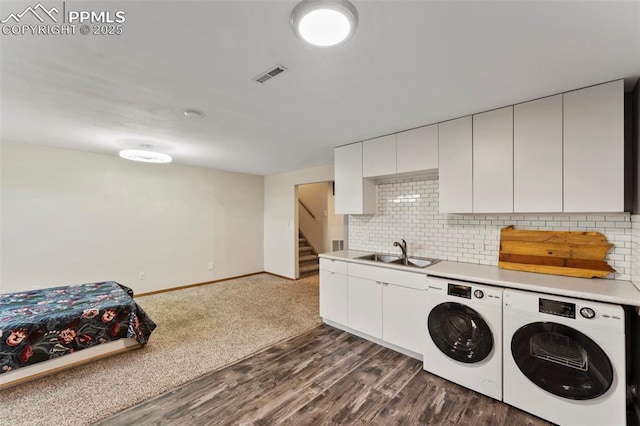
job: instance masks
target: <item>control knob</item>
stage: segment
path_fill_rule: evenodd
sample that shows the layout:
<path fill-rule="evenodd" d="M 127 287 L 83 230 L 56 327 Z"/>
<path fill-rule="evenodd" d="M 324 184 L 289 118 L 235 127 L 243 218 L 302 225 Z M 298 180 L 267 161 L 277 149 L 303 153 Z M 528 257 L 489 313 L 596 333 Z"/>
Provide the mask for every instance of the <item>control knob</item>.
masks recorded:
<path fill-rule="evenodd" d="M 592 308 L 586 307 L 582 307 L 579 312 L 580 312 L 581 316 L 587 319 L 591 319 L 595 317 L 595 312 Z"/>
<path fill-rule="evenodd" d="M 474 292 L 474 296 L 478 299 L 480 299 L 484 297 L 484 294 L 482 290 L 476 289 Z"/>

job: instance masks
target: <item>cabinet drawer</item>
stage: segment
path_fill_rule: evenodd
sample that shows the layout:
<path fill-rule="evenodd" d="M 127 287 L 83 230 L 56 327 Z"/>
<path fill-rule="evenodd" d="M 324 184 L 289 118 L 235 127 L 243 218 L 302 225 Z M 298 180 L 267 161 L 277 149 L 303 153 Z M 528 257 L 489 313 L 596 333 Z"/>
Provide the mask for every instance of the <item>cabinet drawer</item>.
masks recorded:
<path fill-rule="evenodd" d="M 347 262 L 330 259 L 320 258 L 320 269 L 330 272 L 345 274 L 347 274 Z"/>
<path fill-rule="evenodd" d="M 348 275 L 352 276 L 390 284 L 393 284 L 420 290 L 426 289 L 426 275 L 419 273 L 414 273 L 400 270 L 374 266 L 365 265 L 354 263 L 348 263 Z"/>

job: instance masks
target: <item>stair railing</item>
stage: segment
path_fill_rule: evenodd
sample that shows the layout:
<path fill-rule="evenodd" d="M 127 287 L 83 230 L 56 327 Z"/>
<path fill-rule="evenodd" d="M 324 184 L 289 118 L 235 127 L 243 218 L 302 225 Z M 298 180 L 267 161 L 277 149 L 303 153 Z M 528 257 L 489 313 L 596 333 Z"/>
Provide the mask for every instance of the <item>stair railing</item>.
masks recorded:
<path fill-rule="evenodd" d="M 306 205 L 299 199 L 300 200 L 298 200 L 300 204 L 309 214 L 315 221 L 316 219 L 316 217 Z"/>

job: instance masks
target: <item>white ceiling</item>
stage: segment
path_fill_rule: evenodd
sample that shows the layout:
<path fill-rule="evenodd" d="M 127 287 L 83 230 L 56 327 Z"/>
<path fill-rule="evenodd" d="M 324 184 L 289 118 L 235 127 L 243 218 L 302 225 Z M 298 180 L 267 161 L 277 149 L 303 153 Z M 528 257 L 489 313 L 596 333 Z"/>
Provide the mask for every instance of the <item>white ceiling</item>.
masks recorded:
<path fill-rule="evenodd" d="M 615 2 L 485 1 L 352 1 L 359 13 L 359 25 L 353 39 L 338 48 L 322 49 L 305 46 L 293 35 L 288 19 L 296 1 L 233 1 L 199 2 L 177 1 L 152 2 L 65 2 L 67 10 L 124 10 L 127 18 L 120 36 L 0 36 L 1 141 L 50 145 L 114 155 L 120 150 L 150 143 L 157 150 L 171 154 L 177 163 L 259 174 L 268 174 L 332 163 L 332 147 L 615 79 L 626 78 L 628 90 L 640 74 L 640 1 Z M 277 63 L 290 69 L 262 86 L 251 79 Z M 0 19 L 37 3 L 1 1 Z M 182 111 L 189 108 L 205 111 L 204 120 L 184 118 Z M 63 3 L 47 0 L 47 6 Z"/>

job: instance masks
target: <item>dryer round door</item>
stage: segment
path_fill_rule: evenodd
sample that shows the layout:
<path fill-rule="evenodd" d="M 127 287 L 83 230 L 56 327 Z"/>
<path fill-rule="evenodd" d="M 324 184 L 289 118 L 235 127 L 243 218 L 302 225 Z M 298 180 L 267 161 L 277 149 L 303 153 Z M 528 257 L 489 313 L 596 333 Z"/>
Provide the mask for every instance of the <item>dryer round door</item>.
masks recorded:
<path fill-rule="evenodd" d="M 603 350 L 591 339 L 579 331 L 561 324 L 548 322 L 536 322 L 521 327 L 514 334 L 511 341 L 511 350 L 515 363 L 524 375 L 537 386 L 557 396 L 574 400 L 587 400 L 596 398 L 606 393 L 613 383 L 614 375 L 611 362 Z"/>
<path fill-rule="evenodd" d="M 457 361 L 465 363 L 477 363 L 487 358 L 492 351 L 494 346 L 493 335 L 489 326 L 482 316 L 472 308 L 459 303 L 447 302 L 438 305 L 431 310 L 428 319 L 428 330 L 432 340 L 438 349 L 447 356 Z"/>

